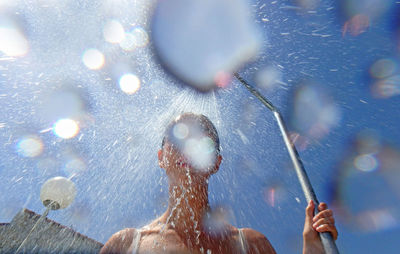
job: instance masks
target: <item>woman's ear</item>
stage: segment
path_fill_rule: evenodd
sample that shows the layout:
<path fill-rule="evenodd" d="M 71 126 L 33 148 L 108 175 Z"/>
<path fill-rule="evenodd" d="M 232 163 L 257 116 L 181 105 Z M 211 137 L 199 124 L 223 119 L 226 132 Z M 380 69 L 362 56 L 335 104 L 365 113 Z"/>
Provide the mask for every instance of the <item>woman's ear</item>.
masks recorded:
<path fill-rule="evenodd" d="M 161 148 L 158 152 L 158 161 L 160 168 L 164 168 L 165 170 L 165 164 L 163 151 Z"/>
<path fill-rule="evenodd" d="M 209 173 L 214 174 L 219 170 L 220 165 L 222 161 L 222 156 L 220 155 L 218 155 L 216 159 L 215 165 L 211 172 Z"/>

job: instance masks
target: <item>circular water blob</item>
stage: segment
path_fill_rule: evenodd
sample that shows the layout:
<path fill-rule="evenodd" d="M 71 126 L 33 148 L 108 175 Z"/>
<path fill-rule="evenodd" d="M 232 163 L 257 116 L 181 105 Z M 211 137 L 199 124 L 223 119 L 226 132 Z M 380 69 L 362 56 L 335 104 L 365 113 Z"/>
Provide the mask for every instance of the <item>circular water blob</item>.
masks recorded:
<path fill-rule="evenodd" d="M 25 157 L 36 157 L 40 155 L 43 151 L 43 144 L 42 140 L 39 137 L 31 135 L 33 136 L 26 136 L 21 139 L 17 144 L 17 152 L 21 155 Z"/>
<path fill-rule="evenodd" d="M 81 158 L 77 157 L 73 157 L 75 158 L 70 158 L 65 164 L 64 168 L 63 169 L 67 176 L 70 177 L 74 176 L 85 171 L 86 169 L 86 165 L 84 161 Z"/>
<path fill-rule="evenodd" d="M 76 121 L 75 121 L 71 119 L 59 119 L 53 126 L 53 130 L 54 134 L 61 138 L 65 139 L 69 139 L 74 137 L 78 134 L 79 130 L 79 126 Z"/>
<path fill-rule="evenodd" d="M 102 68 L 105 62 L 105 60 L 104 56 L 102 52 L 96 49 L 89 49 L 85 51 L 82 57 L 82 60 L 86 67 L 90 69 L 95 70 Z"/>
<path fill-rule="evenodd" d="M 184 148 L 183 152 L 185 156 L 188 160 L 191 165 L 196 169 L 203 171 L 207 170 L 215 164 L 216 157 L 215 148 L 215 144 L 213 140 L 209 137 L 202 137 L 200 138 L 190 138 L 184 141 Z"/>
<path fill-rule="evenodd" d="M 12 57 L 16 57 L 23 56 L 27 54 L 29 50 L 29 43 L 25 36 L 13 18 L 8 17 L 5 15 L 0 15 L 0 51 L 7 55 Z"/>
<path fill-rule="evenodd" d="M 124 74 L 124 75 L 120 77 L 119 82 L 120 89 L 127 94 L 133 94 L 137 92 L 140 87 L 140 80 L 136 75 L 128 73 L 129 74 Z"/>
<path fill-rule="evenodd" d="M 282 78 L 282 74 L 280 70 L 274 66 L 270 65 L 267 66 L 257 71 L 255 75 L 255 81 L 258 87 L 260 87 L 267 90 L 272 90 L 280 83 Z"/>
<path fill-rule="evenodd" d="M 392 97 L 398 95 L 400 95 L 400 74 L 396 75 L 394 75 L 390 77 L 380 80 L 374 83 L 371 88 L 372 91 L 372 95 L 377 98 L 381 98 L 383 99 Z"/>
<path fill-rule="evenodd" d="M 398 69 L 398 65 L 394 60 L 390 59 L 380 59 L 377 61 L 371 66 L 370 71 L 371 76 L 379 79 L 386 78 L 393 75 Z"/>
<path fill-rule="evenodd" d="M 378 163 L 374 155 L 372 154 L 361 154 L 354 159 L 354 166 L 358 169 L 362 171 L 366 171 L 367 172 L 372 171 L 376 169 L 378 165 Z"/>
<path fill-rule="evenodd" d="M 400 149 L 384 141 L 380 140 L 379 136 L 369 133 L 362 133 L 362 135 L 358 135 L 355 140 L 350 146 L 345 156 L 339 165 L 336 183 L 334 187 L 333 198 L 337 216 L 343 223 L 356 232 L 377 232 L 393 228 L 400 227 Z"/>
<path fill-rule="evenodd" d="M 202 222 L 204 228 L 208 233 L 209 234 L 215 236 L 221 236 L 225 234 L 229 234 L 229 227 L 226 227 L 229 225 L 229 221 L 232 217 L 232 213 L 231 209 L 223 206 L 217 206 L 209 212 L 207 214 L 204 218 Z"/>
<path fill-rule="evenodd" d="M 152 20 L 152 40 L 158 56 L 164 67 L 181 80 L 202 91 L 210 90 L 217 86 L 226 86 L 225 82 L 221 82 L 221 77 L 231 76 L 236 71 L 245 63 L 254 58 L 258 53 L 262 40 L 249 14 L 250 12 L 248 3 L 244 0 L 207 0 L 197 1 L 175 0 L 158 1 Z"/>
<path fill-rule="evenodd" d="M 186 124 L 182 123 L 177 123 L 173 128 L 173 133 L 174 137 L 178 138 L 179 139 L 183 139 L 187 138 L 187 137 L 189 133 L 189 129 Z"/>
<path fill-rule="evenodd" d="M 132 51 L 136 49 L 137 48 L 146 47 L 149 42 L 149 37 L 147 33 L 143 28 L 139 27 L 135 27 L 131 32 L 126 32 L 124 38 L 120 43 L 120 47 L 126 51 Z"/>
<path fill-rule="evenodd" d="M 346 17 L 352 17 L 359 14 L 367 16 L 370 19 L 376 20 L 386 13 L 390 7 L 394 2 L 390 0 L 341 0 L 341 7 Z"/>
<path fill-rule="evenodd" d="M 63 89 L 49 94 L 43 98 L 42 110 L 43 114 L 48 120 L 52 122 L 55 120 L 66 117 L 78 118 L 85 114 L 87 106 L 86 102 L 83 98 L 82 94 L 75 90 L 71 89 Z"/>
<path fill-rule="evenodd" d="M 322 138 L 326 135 L 336 126 L 337 126 L 341 118 L 341 113 L 339 108 L 327 92 L 327 91 L 320 86 L 314 83 L 305 83 L 298 87 L 295 91 L 292 101 L 290 124 L 291 124 L 293 129 L 302 136 L 312 139 L 316 139 L 317 140 Z"/>
<path fill-rule="evenodd" d="M 103 34 L 104 38 L 107 42 L 114 43 L 114 44 L 119 43 L 123 41 L 125 37 L 125 32 L 123 27 L 119 21 L 115 20 L 109 20 L 105 25 L 103 29 Z"/>

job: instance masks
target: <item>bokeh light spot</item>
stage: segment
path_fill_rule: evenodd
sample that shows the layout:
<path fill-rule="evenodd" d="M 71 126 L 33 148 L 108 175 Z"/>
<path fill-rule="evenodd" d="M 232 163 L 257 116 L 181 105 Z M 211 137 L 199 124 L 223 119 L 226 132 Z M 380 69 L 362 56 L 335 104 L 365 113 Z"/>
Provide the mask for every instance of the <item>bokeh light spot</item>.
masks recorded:
<path fill-rule="evenodd" d="M 103 29 L 103 35 L 106 41 L 112 43 L 119 43 L 123 41 L 125 37 L 125 32 L 123 27 L 120 22 L 119 22 L 116 20 L 109 20 L 105 25 Z"/>
<path fill-rule="evenodd" d="M 140 27 L 137 27 L 133 29 L 131 33 L 132 34 L 134 38 L 134 42 L 136 47 L 146 47 L 149 42 L 149 37 L 147 33 L 144 29 Z"/>
<path fill-rule="evenodd" d="M 42 141 L 39 137 L 35 136 L 26 136 L 19 141 L 17 145 L 17 152 L 21 155 L 25 157 L 34 157 L 38 156 L 42 153 L 43 149 L 43 145 Z"/>
<path fill-rule="evenodd" d="M 85 51 L 82 57 L 82 60 L 86 67 L 94 70 L 102 68 L 105 62 L 105 59 L 103 53 L 96 49 L 89 49 Z"/>
<path fill-rule="evenodd" d="M 255 81 L 258 87 L 268 90 L 272 90 L 281 82 L 282 76 L 282 75 L 281 71 L 277 68 L 271 65 L 269 65 L 259 70 L 255 75 Z"/>
<path fill-rule="evenodd" d="M 125 33 L 124 39 L 120 42 L 120 46 L 123 50 L 128 51 L 132 51 L 136 48 L 135 45 L 135 40 L 134 36 L 130 33 Z"/>
<path fill-rule="evenodd" d="M 392 59 L 380 59 L 373 64 L 370 69 L 370 75 L 371 73 L 372 77 L 382 79 L 393 75 L 397 69 L 398 66 L 397 65 Z"/>
<path fill-rule="evenodd" d="M 190 138 L 186 140 L 184 147 L 184 152 L 185 156 L 189 161 L 192 166 L 196 169 L 202 170 L 206 170 L 214 164 L 216 159 L 214 151 L 215 151 L 215 144 L 213 140 L 209 137 L 204 137 L 200 138 Z"/>
<path fill-rule="evenodd" d="M 77 157 L 76 158 L 72 158 L 67 161 L 64 167 L 64 171 L 67 175 L 69 177 L 76 175 L 86 170 L 86 165 L 84 161 L 81 158 Z"/>
<path fill-rule="evenodd" d="M 372 171 L 376 169 L 378 165 L 378 163 L 375 157 L 371 154 L 364 154 L 357 156 L 354 160 L 354 166 L 360 170 L 363 171 L 367 172 Z"/>
<path fill-rule="evenodd" d="M 79 127 L 75 120 L 69 119 L 60 119 L 55 123 L 53 127 L 53 131 L 57 136 L 65 139 L 69 139 L 74 137 L 78 134 L 79 130 Z"/>
<path fill-rule="evenodd" d="M 140 27 L 136 27 L 130 32 L 126 32 L 122 41 L 120 42 L 120 46 L 123 50 L 128 51 L 132 51 L 136 49 L 136 48 L 145 47 L 149 42 L 149 37 L 147 33 L 144 29 Z"/>
<path fill-rule="evenodd" d="M 140 80 L 136 75 L 132 74 L 125 74 L 120 78 L 119 83 L 120 89 L 127 94 L 134 94 L 140 87 Z"/>
<path fill-rule="evenodd" d="M 296 89 L 295 96 L 293 100 L 291 123 L 297 133 L 304 137 L 317 140 L 323 138 L 329 133 L 330 133 L 333 127 L 337 126 L 341 118 L 341 111 L 324 88 L 313 83 L 307 83 L 300 86 Z"/>
<path fill-rule="evenodd" d="M 180 139 L 184 139 L 188 136 L 189 132 L 189 130 L 186 124 L 182 123 L 177 123 L 173 128 L 173 133 L 176 138 Z"/>
<path fill-rule="evenodd" d="M 364 15 L 356 15 L 353 17 L 344 24 L 342 31 L 342 36 L 344 36 L 348 33 L 353 36 L 357 36 L 367 31 L 367 30 L 370 25 L 370 20 L 368 16 Z"/>
<path fill-rule="evenodd" d="M 380 80 L 374 83 L 371 88 L 372 90 L 372 94 L 374 97 L 381 98 L 385 99 L 386 98 L 392 97 L 396 95 L 400 95 L 400 75 L 395 75 L 388 78 Z"/>

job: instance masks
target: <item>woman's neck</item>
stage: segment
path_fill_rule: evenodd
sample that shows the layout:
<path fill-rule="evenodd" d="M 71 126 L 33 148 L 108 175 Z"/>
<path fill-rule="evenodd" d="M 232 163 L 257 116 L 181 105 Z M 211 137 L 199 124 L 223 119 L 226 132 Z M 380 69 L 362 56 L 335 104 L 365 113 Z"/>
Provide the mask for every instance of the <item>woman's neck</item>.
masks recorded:
<path fill-rule="evenodd" d="M 170 182 L 169 189 L 169 204 L 167 210 L 162 217 L 164 223 L 170 225 L 176 230 L 186 233 L 202 231 L 202 225 L 204 217 L 210 209 L 208 201 L 208 185 L 207 181 L 197 183 L 185 181 L 186 182 Z"/>

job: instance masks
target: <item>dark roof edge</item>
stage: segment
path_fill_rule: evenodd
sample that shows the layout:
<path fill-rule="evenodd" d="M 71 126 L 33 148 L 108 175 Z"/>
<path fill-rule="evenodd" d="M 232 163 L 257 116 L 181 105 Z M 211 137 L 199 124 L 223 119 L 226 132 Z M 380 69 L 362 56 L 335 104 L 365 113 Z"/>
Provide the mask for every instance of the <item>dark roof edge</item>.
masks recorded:
<path fill-rule="evenodd" d="M 50 223 L 52 223 L 61 228 L 66 229 L 72 232 L 73 234 L 93 242 L 102 246 L 105 245 L 87 236 L 82 234 L 67 226 L 65 226 L 61 224 L 46 217 L 45 220 Z M 35 216 L 39 217 L 42 216 L 26 208 L 23 208 L 23 212 L 29 216 L 31 217 Z M 6 224 L 10 224 L 8 223 L 3 223 Z M 0 225 L 2 224 L 1 222 Z"/>

